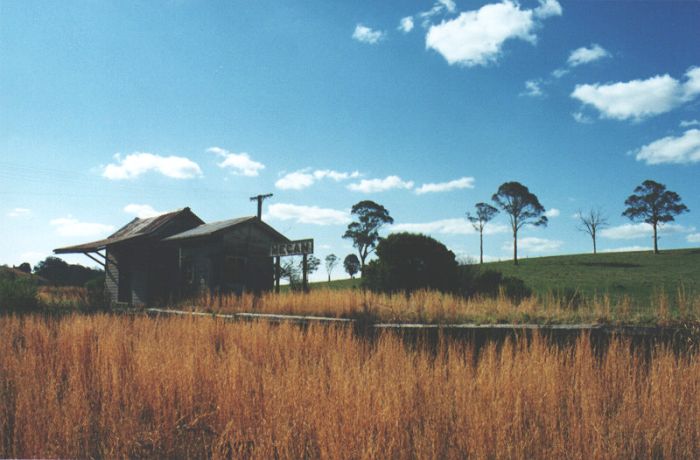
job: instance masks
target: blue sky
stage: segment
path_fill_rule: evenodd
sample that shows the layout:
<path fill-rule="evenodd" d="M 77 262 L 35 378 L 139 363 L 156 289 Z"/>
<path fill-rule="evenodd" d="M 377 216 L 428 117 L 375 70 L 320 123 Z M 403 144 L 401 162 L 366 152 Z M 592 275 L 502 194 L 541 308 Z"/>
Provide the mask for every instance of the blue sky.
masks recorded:
<path fill-rule="evenodd" d="M 157 2 L 21 2 L 0 0 L 0 239 L 0 263 L 38 262 L 56 247 L 102 238 L 135 217 L 189 206 L 207 222 L 256 213 L 248 196 L 272 192 L 276 196 L 265 202 L 266 221 L 292 238 L 315 238 L 317 256 L 352 253 L 350 242 L 342 239 L 352 204 L 368 198 L 388 207 L 398 230 L 422 231 L 436 237 L 461 257 L 478 257 L 478 236 L 463 217 L 478 201 L 488 201 L 501 183 L 517 179 L 531 189 L 550 213 L 550 226 L 521 231 L 520 257 L 588 252 L 591 240 L 576 230 L 575 212 L 599 206 L 609 216 L 610 226 L 598 239 L 601 251 L 651 247 L 650 230 L 621 217 L 624 200 L 644 179 L 654 179 L 680 194 L 690 211 L 662 230 L 661 249 L 700 245 L 700 1 L 500 2 L 451 1 L 381 2 L 203 2 L 186 0 Z M 503 214 L 489 225 L 484 250 L 487 259 L 508 259 L 512 252 Z M 91 262 L 78 255 L 70 261 Z"/>

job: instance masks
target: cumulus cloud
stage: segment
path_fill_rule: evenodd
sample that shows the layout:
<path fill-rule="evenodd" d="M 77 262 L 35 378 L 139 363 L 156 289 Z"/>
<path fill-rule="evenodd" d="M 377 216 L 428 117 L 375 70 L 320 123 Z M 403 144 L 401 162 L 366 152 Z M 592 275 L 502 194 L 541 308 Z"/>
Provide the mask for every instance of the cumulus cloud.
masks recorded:
<path fill-rule="evenodd" d="M 542 83 L 540 80 L 529 80 L 525 82 L 525 90 L 521 94 L 522 96 L 539 97 L 545 95 L 541 87 Z"/>
<path fill-rule="evenodd" d="M 598 83 L 577 85 L 570 97 L 577 99 L 586 105 L 590 105 L 599 111 L 600 117 L 621 120 L 639 120 L 671 111 L 679 106 L 692 100 L 700 94 L 700 67 L 693 67 L 686 72 L 684 82 L 675 79 L 668 74 L 655 76 L 644 80 L 637 79 L 626 82 L 622 82 L 603 84 Z"/>
<path fill-rule="evenodd" d="M 375 44 L 385 38 L 385 33 L 381 31 L 374 30 L 361 24 L 357 24 L 353 33 L 352 38 L 360 42 L 368 44 Z"/>
<path fill-rule="evenodd" d="M 474 188 L 475 179 L 472 177 L 463 177 L 458 179 L 441 183 L 430 183 L 424 184 L 415 190 L 415 194 L 422 194 L 440 192 L 444 192 L 461 189 Z"/>
<path fill-rule="evenodd" d="M 628 252 L 632 252 L 649 251 L 652 249 L 651 247 L 634 245 L 635 246 L 627 246 L 615 248 L 604 249 L 601 251 L 605 253 Z"/>
<path fill-rule="evenodd" d="M 118 153 L 114 157 L 117 162 L 106 165 L 102 172 L 102 176 L 111 180 L 118 180 L 133 179 L 142 175 L 148 172 L 156 172 L 168 177 L 178 179 L 187 179 L 202 176 L 202 172 L 198 164 L 191 160 L 185 157 L 173 156 L 162 156 L 150 153 L 140 152 L 135 152 L 123 158 Z"/>
<path fill-rule="evenodd" d="M 165 212 L 157 211 L 151 206 L 146 204 L 127 204 L 123 209 L 123 211 L 129 214 L 132 214 L 139 218 L 143 219 L 153 217 L 163 214 Z"/>
<path fill-rule="evenodd" d="M 54 228 L 57 234 L 64 237 L 97 237 L 106 236 L 114 230 L 114 226 L 96 223 L 81 222 L 71 216 L 66 217 L 57 218 L 50 221 L 50 225 Z"/>
<path fill-rule="evenodd" d="M 607 228 L 600 230 L 600 236 L 604 238 L 617 240 L 624 239 L 636 239 L 650 237 L 653 235 L 653 228 L 651 224 L 645 223 L 631 223 Z M 658 235 L 667 235 L 672 234 L 687 233 L 695 231 L 695 227 L 687 227 L 677 224 L 665 224 L 657 227 Z"/>
<path fill-rule="evenodd" d="M 566 63 L 571 67 L 575 67 L 599 60 L 610 56 L 610 53 L 598 44 L 593 44 L 589 47 L 581 47 L 571 52 L 571 53 Z"/>
<path fill-rule="evenodd" d="M 533 10 L 521 9 L 518 4 L 510 0 L 505 0 L 500 3 L 483 5 L 480 9 L 464 12 L 455 18 L 430 27 L 426 37 L 426 48 L 435 50 L 445 58 L 449 65 L 455 64 L 467 67 L 488 65 L 498 60 L 505 41 L 517 39 L 532 43 L 536 42 L 536 30 L 542 19 L 561 14 L 561 7 L 556 0 L 544 0 Z"/>
<path fill-rule="evenodd" d="M 534 237 L 518 238 L 518 250 L 527 251 L 535 253 L 539 253 L 556 251 L 562 246 L 563 242 L 558 240 L 553 240 Z M 505 251 L 513 251 L 513 245 L 512 240 L 503 244 L 502 249 Z"/>
<path fill-rule="evenodd" d="M 398 29 L 405 33 L 407 33 L 411 31 L 414 27 L 414 22 L 412 16 L 408 16 L 403 18 L 400 20 L 399 28 Z"/>
<path fill-rule="evenodd" d="M 402 223 L 389 226 L 389 233 L 407 232 L 429 234 L 456 235 L 469 235 L 477 233 L 472 224 L 466 218 L 452 218 L 420 223 Z M 488 235 L 493 234 L 506 233 L 509 231 L 509 227 L 501 224 L 489 224 L 484 229 L 484 234 Z"/>
<path fill-rule="evenodd" d="M 398 176 L 392 175 L 382 179 L 364 179 L 356 183 L 349 184 L 347 188 L 353 191 L 356 191 L 364 193 L 371 193 L 382 192 L 394 189 L 412 189 L 414 185 L 414 181 L 404 181 Z"/>
<path fill-rule="evenodd" d="M 700 233 L 694 233 L 693 234 L 689 234 L 686 238 L 687 242 L 692 243 L 700 243 Z"/>
<path fill-rule="evenodd" d="M 360 176 L 360 172 L 356 171 L 351 173 L 345 172 L 340 172 L 332 170 L 315 170 L 305 169 L 286 174 L 275 182 L 275 186 L 280 189 L 287 190 L 299 190 L 304 189 L 323 179 L 330 179 L 338 182 L 352 178 L 356 178 Z"/>
<path fill-rule="evenodd" d="M 664 137 L 642 147 L 636 151 L 636 159 L 650 165 L 667 163 L 672 164 L 684 164 L 700 162 L 700 130 L 696 129 L 689 129 L 682 135 L 677 137 L 673 136 Z"/>
<path fill-rule="evenodd" d="M 349 223 L 351 219 L 348 211 L 343 211 L 315 206 L 310 206 L 281 203 L 276 203 L 269 206 L 265 219 L 285 221 L 290 220 L 302 224 L 308 224 L 325 226 L 330 225 L 341 225 Z"/>
<path fill-rule="evenodd" d="M 227 169 L 234 175 L 241 175 L 251 177 L 259 176 L 259 171 L 265 168 L 265 165 L 259 162 L 252 160 L 248 153 L 234 153 L 219 147 L 211 147 L 206 151 L 213 153 L 221 158 L 222 160 L 218 165 L 220 168 Z"/>
<path fill-rule="evenodd" d="M 11 218 L 18 218 L 27 217 L 31 215 L 31 210 L 27 208 L 23 208 L 19 207 L 11 210 L 7 213 L 7 216 Z"/>
<path fill-rule="evenodd" d="M 560 210 L 556 208 L 551 208 L 544 213 L 545 216 L 549 218 L 558 217 L 560 214 Z"/>

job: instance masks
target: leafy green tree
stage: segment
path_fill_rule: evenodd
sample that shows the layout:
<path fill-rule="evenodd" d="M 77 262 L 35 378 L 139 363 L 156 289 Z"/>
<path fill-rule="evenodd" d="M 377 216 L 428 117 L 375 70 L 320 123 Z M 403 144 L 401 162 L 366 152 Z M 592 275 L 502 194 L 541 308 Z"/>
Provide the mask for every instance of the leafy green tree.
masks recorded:
<path fill-rule="evenodd" d="M 325 261 L 325 266 L 328 276 L 328 280 L 330 283 L 331 279 L 331 274 L 333 270 L 337 265 L 339 261 L 338 257 L 334 254 L 330 254 L 326 256 Z"/>
<path fill-rule="evenodd" d="M 360 261 L 355 254 L 350 254 L 345 257 L 343 264 L 345 270 L 351 277 L 352 280 L 355 274 L 359 273 L 360 267 Z"/>
<path fill-rule="evenodd" d="M 538 200 L 537 196 L 530 192 L 528 188 L 518 182 L 506 182 L 501 185 L 496 193 L 492 196 L 492 200 L 506 213 L 508 214 L 513 234 L 513 244 L 514 264 L 518 266 L 517 249 L 517 234 L 520 228 L 527 224 L 535 226 L 546 226 L 548 222 L 548 218 L 544 215 L 545 210 Z"/>
<path fill-rule="evenodd" d="M 23 262 L 16 268 L 19 270 L 25 273 L 30 274 L 31 272 L 31 265 L 27 262 Z"/>
<path fill-rule="evenodd" d="M 87 282 L 95 278 L 104 279 L 104 271 L 90 268 L 77 264 L 69 264 L 60 258 L 49 256 L 34 267 L 34 273 L 48 280 L 53 284 L 61 286 L 82 286 Z"/>
<path fill-rule="evenodd" d="M 467 217 L 476 231 L 478 231 L 480 236 L 480 264 L 483 264 L 483 234 L 486 224 L 494 218 L 499 212 L 496 208 L 486 203 L 480 202 L 475 205 L 476 211 L 476 215 L 473 215 L 469 212 L 467 212 Z"/>
<path fill-rule="evenodd" d="M 358 219 L 349 224 L 343 238 L 350 239 L 353 241 L 353 245 L 358 251 L 361 267 L 363 270 L 368 255 L 375 251 L 380 238 L 378 232 L 381 227 L 386 224 L 390 224 L 394 222 L 387 209 L 380 205 L 370 200 L 366 200 L 357 203 L 352 207 L 351 212 Z"/>
<path fill-rule="evenodd" d="M 665 185 L 656 182 L 652 180 L 645 180 L 642 184 L 636 187 L 633 195 L 629 196 L 625 201 L 626 208 L 622 215 L 633 221 L 642 222 L 652 225 L 653 231 L 653 237 L 654 253 L 659 254 L 657 229 L 660 225 L 674 221 L 676 216 L 689 211 L 686 205 L 682 203 L 681 197 L 675 192 L 667 190 Z"/>
<path fill-rule="evenodd" d="M 420 289 L 433 289 L 443 291 L 456 291 L 459 286 L 459 272 L 454 253 L 446 248 L 442 243 L 428 236 L 411 233 L 394 233 L 381 240 L 377 247 L 377 259 L 369 263 L 363 273 L 363 285 L 373 290 L 388 292 L 409 292 Z"/>

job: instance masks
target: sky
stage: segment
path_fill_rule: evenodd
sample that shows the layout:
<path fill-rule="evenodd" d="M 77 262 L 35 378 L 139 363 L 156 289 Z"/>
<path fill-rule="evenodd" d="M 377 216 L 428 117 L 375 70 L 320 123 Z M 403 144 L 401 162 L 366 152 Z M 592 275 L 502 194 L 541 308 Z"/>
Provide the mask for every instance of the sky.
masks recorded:
<path fill-rule="evenodd" d="M 354 251 L 350 241 L 342 239 L 354 203 L 370 199 L 386 207 L 396 222 L 381 232 L 411 231 L 429 234 L 449 247 L 461 261 L 479 259 L 479 235 L 465 218 L 477 202 L 489 202 L 501 183 L 518 180 L 539 198 L 549 217 L 548 227 L 524 227 L 519 234 L 519 257 L 591 252 L 591 237 L 577 230 L 577 212 L 599 207 L 610 223 L 598 238 L 601 252 L 651 249 L 651 229 L 622 216 L 625 200 L 646 178 L 662 183 L 679 194 L 690 211 L 661 229 L 660 249 L 700 247 L 700 1 L 394 1 L 151 1 L 79 1 L 49 2 L 0 0 L 0 247 L 0 264 L 38 263 L 55 248 L 103 238 L 133 219 L 188 206 L 207 223 L 256 213 L 250 195 L 274 193 L 264 204 L 264 220 L 292 239 L 314 238 L 317 258 L 333 253 L 342 258 Z M 486 226 L 485 260 L 505 260 L 512 257 L 512 236 L 502 213 Z M 87 257 L 75 255 L 66 260 L 94 266 Z"/>

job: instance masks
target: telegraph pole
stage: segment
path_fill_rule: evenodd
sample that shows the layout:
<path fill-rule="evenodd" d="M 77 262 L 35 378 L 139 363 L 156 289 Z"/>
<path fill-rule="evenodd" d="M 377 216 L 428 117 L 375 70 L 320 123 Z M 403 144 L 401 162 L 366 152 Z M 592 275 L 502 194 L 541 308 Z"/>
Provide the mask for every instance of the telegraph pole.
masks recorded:
<path fill-rule="evenodd" d="M 260 221 L 261 220 L 262 212 L 262 202 L 266 199 L 271 197 L 274 195 L 271 193 L 269 194 L 262 194 L 252 197 L 250 197 L 250 201 L 257 201 L 257 217 Z"/>

